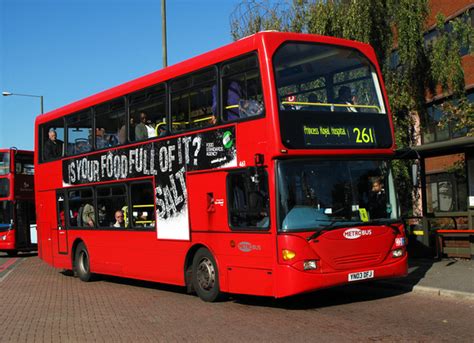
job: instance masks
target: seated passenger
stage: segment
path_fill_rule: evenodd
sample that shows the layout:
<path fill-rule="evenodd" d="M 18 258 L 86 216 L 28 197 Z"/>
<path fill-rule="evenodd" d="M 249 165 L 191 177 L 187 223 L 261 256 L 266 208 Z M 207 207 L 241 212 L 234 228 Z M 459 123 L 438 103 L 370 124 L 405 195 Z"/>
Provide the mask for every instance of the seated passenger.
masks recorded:
<path fill-rule="evenodd" d="M 94 227 L 95 225 L 95 211 L 94 207 L 90 204 L 88 203 L 84 203 L 80 208 L 78 214 L 78 226 L 83 227 Z"/>
<path fill-rule="evenodd" d="M 135 127 L 135 140 L 139 141 L 140 140 L 144 140 L 148 138 L 148 131 L 147 124 L 148 118 L 147 120 L 147 115 L 145 112 L 141 112 L 140 115 L 140 121 Z"/>
<path fill-rule="evenodd" d="M 115 222 L 113 225 L 113 227 L 125 227 L 124 212 L 121 210 L 117 210 L 115 213 Z"/>
<path fill-rule="evenodd" d="M 355 96 L 349 87 L 345 86 L 343 86 L 339 88 L 338 96 L 335 100 L 335 103 L 340 104 L 342 104 L 353 105 L 355 100 Z M 356 108 L 351 106 L 338 106 L 334 109 L 337 111 L 356 112 L 357 112 Z"/>
<path fill-rule="evenodd" d="M 48 133 L 48 139 L 45 143 L 44 146 L 43 157 L 45 161 L 54 159 L 62 156 L 63 150 L 63 143 L 62 141 L 57 139 L 57 135 L 56 131 L 52 128 L 51 128 Z"/>
<path fill-rule="evenodd" d="M 147 120 L 146 125 L 145 124 L 147 131 L 147 137 L 149 138 L 156 137 L 157 135 L 155 130 L 155 126 L 152 124 L 151 120 Z"/>
<path fill-rule="evenodd" d="M 318 106 L 313 104 L 317 103 L 321 103 L 320 102 L 317 97 L 314 93 L 312 93 L 307 96 L 307 102 L 311 104 L 312 105 L 308 105 L 301 108 L 302 110 L 311 111 L 318 111 L 322 109 Z"/>
<path fill-rule="evenodd" d="M 232 120 L 239 119 L 240 115 L 240 101 L 243 97 L 242 95 L 242 91 L 241 87 L 237 81 L 231 81 L 228 86 L 226 94 L 227 94 L 225 110 L 226 116 L 228 121 Z"/>
<path fill-rule="evenodd" d="M 109 144 L 105 136 L 105 128 L 96 128 L 96 147 L 97 149 L 101 149 L 105 148 L 109 146 Z"/>
<path fill-rule="evenodd" d="M 156 132 L 158 136 L 159 137 L 163 137 L 167 135 L 168 134 L 167 130 L 166 123 L 162 122 L 158 124 L 157 124 L 156 128 Z"/>

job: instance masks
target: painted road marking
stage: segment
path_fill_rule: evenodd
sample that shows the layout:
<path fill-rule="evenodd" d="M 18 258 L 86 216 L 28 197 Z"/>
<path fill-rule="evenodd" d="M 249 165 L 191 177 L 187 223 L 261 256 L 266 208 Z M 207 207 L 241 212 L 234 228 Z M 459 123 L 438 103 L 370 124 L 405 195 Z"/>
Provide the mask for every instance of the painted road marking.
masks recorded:
<path fill-rule="evenodd" d="M 12 258 L 8 260 L 4 263 L 0 265 L 0 273 L 4 271 L 9 267 L 13 265 L 18 259 L 19 258 Z"/>

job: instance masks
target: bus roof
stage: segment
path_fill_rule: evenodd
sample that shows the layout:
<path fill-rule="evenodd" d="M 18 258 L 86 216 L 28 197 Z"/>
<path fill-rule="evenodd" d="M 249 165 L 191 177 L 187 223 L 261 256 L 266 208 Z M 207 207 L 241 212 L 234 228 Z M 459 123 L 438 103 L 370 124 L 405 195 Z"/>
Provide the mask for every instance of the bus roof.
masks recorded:
<path fill-rule="evenodd" d="M 365 53 L 369 53 L 369 58 L 374 58 L 373 51 L 369 44 L 338 38 L 320 35 L 269 31 L 264 31 L 246 37 L 219 48 L 210 51 L 135 79 L 74 102 L 38 116 L 36 119 L 37 125 L 68 114 L 76 112 L 89 107 L 135 91 L 149 87 L 153 85 L 200 69 L 205 67 L 261 48 L 265 48 L 267 41 L 277 41 L 281 42 L 291 40 L 296 40 L 318 42 L 328 44 L 347 46 L 361 50 Z"/>

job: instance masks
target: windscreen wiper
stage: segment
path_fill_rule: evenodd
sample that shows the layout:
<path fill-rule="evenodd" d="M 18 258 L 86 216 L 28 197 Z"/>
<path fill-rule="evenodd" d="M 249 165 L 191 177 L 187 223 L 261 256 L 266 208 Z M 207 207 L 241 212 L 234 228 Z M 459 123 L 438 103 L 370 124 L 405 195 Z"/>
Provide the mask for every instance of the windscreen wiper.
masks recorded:
<path fill-rule="evenodd" d="M 323 233 L 333 230 L 345 227 L 354 227 L 375 225 L 379 225 L 384 224 L 388 226 L 393 230 L 395 234 L 399 234 L 399 230 L 398 227 L 393 225 L 393 224 L 402 222 L 400 219 L 374 219 L 374 220 L 363 222 L 364 221 L 354 222 L 347 222 L 343 223 L 338 220 L 321 227 L 318 231 L 316 231 L 311 235 L 307 239 L 308 242 L 318 237 Z"/>

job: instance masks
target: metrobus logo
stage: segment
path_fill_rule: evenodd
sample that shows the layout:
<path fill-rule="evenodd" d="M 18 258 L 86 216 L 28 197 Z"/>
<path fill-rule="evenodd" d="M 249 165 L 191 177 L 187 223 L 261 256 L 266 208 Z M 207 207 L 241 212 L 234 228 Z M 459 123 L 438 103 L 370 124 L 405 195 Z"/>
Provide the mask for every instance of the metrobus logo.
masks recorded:
<path fill-rule="evenodd" d="M 367 236 L 372 235 L 372 230 L 363 230 L 356 228 L 351 228 L 344 231 L 343 236 L 347 239 L 357 239 L 361 237 L 362 236 Z"/>

